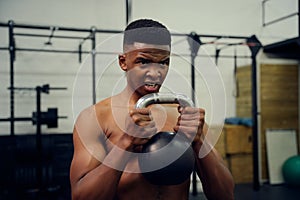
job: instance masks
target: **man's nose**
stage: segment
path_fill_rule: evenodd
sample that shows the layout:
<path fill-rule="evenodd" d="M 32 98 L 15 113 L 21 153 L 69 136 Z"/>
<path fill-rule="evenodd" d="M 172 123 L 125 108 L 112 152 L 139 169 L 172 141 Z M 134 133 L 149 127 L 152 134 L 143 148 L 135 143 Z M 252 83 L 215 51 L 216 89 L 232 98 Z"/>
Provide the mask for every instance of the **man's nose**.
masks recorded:
<path fill-rule="evenodd" d="M 158 65 L 160 64 L 154 63 L 150 63 L 147 68 L 148 69 L 146 75 L 155 77 L 157 76 L 161 76 L 161 70 L 162 70 L 160 66 Z"/>

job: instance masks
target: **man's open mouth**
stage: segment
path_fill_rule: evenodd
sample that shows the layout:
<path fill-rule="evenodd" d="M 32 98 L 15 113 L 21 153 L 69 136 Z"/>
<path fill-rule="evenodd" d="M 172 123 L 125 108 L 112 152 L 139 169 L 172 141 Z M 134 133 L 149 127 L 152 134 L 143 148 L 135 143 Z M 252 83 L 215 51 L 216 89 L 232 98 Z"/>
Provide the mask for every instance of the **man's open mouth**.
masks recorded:
<path fill-rule="evenodd" d="M 154 83 L 145 83 L 145 88 L 150 91 L 154 91 L 158 89 L 159 85 L 160 84 Z"/>

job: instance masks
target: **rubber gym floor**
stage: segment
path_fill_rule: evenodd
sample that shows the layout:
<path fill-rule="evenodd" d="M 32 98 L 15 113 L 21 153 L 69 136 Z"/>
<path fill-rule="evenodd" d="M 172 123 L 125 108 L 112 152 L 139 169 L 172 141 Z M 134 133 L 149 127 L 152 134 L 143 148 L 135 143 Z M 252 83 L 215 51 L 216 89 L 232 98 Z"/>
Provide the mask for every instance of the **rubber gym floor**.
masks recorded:
<path fill-rule="evenodd" d="M 235 200 L 299 200 L 300 194 L 300 188 L 295 188 L 289 187 L 285 185 L 275 185 L 263 184 L 258 191 L 254 191 L 251 184 L 238 184 L 235 188 Z M 28 191 L 25 193 L 21 193 L 17 191 L 3 191 L 0 194 L 0 200 L 18 200 L 16 199 L 29 200 L 71 200 L 69 188 L 64 188 L 55 187 L 47 189 L 49 190 L 39 194 L 34 191 Z M 195 196 L 190 194 L 189 200 L 207 200 L 204 194 L 200 192 Z"/>
<path fill-rule="evenodd" d="M 300 198 L 300 187 L 298 188 L 288 186 L 283 184 L 279 185 L 275 185 L 265 184 L 261 185 L 259 190 L 255 191 L 253 188 L 251 183 L 247 184 L 237 184 L 235 187 L 235 200 L 299 200 Z M 203 193 L 199 193 L 196 196 L 190 195 L 190 200 L 206 200 L 205 195 L 204 197 Z"/>

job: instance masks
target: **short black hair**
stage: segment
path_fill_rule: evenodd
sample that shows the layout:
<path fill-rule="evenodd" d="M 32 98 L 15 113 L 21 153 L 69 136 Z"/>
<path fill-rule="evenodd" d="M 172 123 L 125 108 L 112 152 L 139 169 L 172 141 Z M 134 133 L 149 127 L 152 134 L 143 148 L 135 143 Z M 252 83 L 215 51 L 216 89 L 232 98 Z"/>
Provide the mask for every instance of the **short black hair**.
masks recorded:
<path fill-rule="evenodd" d="M 139 19 L 130 23 L 126 28 L 124 32 L 123 46 L 124 45 L 129 45 L 135 43 L 133 42 L 138 42 L 150 44 L 164 45 L 168 45 L 171 46 L 171 35 L 169 31 L 166 26 L 157 21 L 155 21 L 151 19 Z"/>

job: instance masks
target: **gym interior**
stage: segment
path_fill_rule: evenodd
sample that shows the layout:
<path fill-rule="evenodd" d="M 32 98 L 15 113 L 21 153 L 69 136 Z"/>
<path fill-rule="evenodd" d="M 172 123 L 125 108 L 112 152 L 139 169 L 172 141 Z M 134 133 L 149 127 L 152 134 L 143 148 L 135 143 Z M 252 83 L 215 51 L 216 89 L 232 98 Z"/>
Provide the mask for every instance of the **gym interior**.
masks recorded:
<path fill-rule="evenodd" d="M 51 199 L 66 200 L 71 199 L 69 174 L 73 151 L 72 135 L 74 123 L 80 111 L 86 107 L 117 93 L 123 89 L 126 79 L 118 64 L 118 55 L 122 50 L 122 33 L 127 24 L 136 19 L 149 18 L 160 21 L 169 28 L 172 36 L 172 50 L 170 70 L 162 91 L 181 93 L 191 98 L 197 106 L 206 109 L 206 119 L 214 146 L 222 156 L 235 181 L 235 199 L 263 199 L 280 200 L 299 199 L 300 193 L 299 80 L 300 38 L 300 0 L 232 0 L 228 1 L 214 0 L 159 1 L 133 0 L 108 0 L 64 1 L 31 0 L 23 1 L 13 0 L 7 1 L 1 0 L 0 5 L 0 151 L 1 156 L 0 177 L 0 199 Z M 191 173 L 190 199 L 206 199 L 199 179 Z"/>

